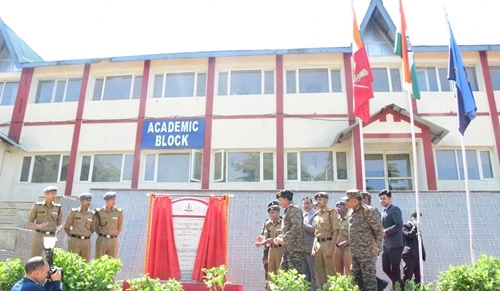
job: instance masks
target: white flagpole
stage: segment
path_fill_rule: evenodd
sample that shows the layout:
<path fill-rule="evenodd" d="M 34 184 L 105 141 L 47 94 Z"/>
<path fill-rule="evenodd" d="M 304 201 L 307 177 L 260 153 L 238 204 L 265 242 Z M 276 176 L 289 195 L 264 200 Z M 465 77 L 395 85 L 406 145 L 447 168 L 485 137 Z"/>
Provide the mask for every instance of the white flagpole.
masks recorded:
<path fill-rule="evenodd" d="M 416 216 L 417 224 L 417 233 L 418 243 L 419 257 L 420 271 L 421 281 L 422 287 L 425 283 L 424 274 L 422 244 L 420 233 L 421 226 L 419 198 L 419 186 L 418 171 L 417 158 L 416 143 L 414 123 L 413 102 L 410 89 L 408 92 L 408 104 L 410 116 L 411 132 L 413 158 L 414 185 L 416 204 L 416 208 L 417 218 Z"/>
<path fill-rule="evenodd" d="M 359 132 L 360 140 L 361 163 L 362 179 L 362 191 L 366 191 L 366 182 L 365 163 L 364 144 L 363 122 L 359 117 L 358 119 Z"/>
<path fill-rule="evenodd" d="M 464 139 L 463 135 L 460 133 L 461 148 L 463 165 L 464 171 L 464 177 L 466 197 L 467 211 L 468 220 L 469 236 L 471 263 L 475 263 L 475 255 L 474 248 L 473 233 L 471 209 L 471 201 L 469 189 L 468 184 L 468 167 L 465 148 Z M 455 97 L 457 100 L 457 117 L 458 125 L 460 128 L 460 119 L 458 107 L 458 102 L 459 102 L 457 94 L 456 82 L 452 80 L 454 91 Z"/>

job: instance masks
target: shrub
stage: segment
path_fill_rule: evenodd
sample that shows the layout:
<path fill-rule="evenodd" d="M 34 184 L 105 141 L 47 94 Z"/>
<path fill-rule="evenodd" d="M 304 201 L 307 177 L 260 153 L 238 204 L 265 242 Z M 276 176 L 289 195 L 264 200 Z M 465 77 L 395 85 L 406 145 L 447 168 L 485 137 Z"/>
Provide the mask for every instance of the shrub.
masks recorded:
<path fill-rule="evenodd" d="M 64 251 L 58 248 L 54 248 L 54 265 L 64 269 L 64 274 L 62 280 L 63 290 L 111 290 L 120 289 L 120 287 L 115 280 L 116 275 L 120 272 L 122 264 L 119 259 L 112 258 L 106 255 L 100 258 L 92 260 L 87 264 L 83 258 L 76 254 Z"/>
<path fill-rule="evenodd" d="M 129 291 L 143 291 L 141 290 L 150 291 L 183 291 L 183 287 L 177 280 L 173 279 L 169 279 L 166 283 L 162 283 L 158 278 L 150 278 L 148 274 L 146 274 L 139 278 L 132 279 L 127 281 L 130 285 Z"/>
<path fill-rule="evenodd" d="M 430 283 L 427 285 L 421 286 L 423 285 L 417 284 L 413 281 L 406 281 L 404 291 L 433 291 L 432 287 L 432 283 Z M 396 284 L 399 285 L 399 283 Z"/>
<path fill-rule="evenodd" d="M 488 257 L 483 254 L 478 261 L 470 266 L 465 264 L 457 267 L 451 265 L 448 271 L 441 271 L 437 282 L 437 291 L 471 291 L 469 290 L 481 291 L 500 290 L 500 258 Z"/>
<path fill-rule="evenodd" d="M 14 284 L 25 276 L 25 267 L 21 263 L 20 259 L 8 259 L 5 261 L 0 262 L 0 290 L 5 291 L 11 290 L 11 289 Z"/>
<path fill-rule="evenodd" d="M 271 290 L 276 291 L 305 291 L 309 290 L 310 283 L 305 279 L 305 275 L 302 274 L 298 274 L 297 270 L 293 269 L 292 270 L 284 271 L 281 270 L 277 273 L 279 274 L 269 273 L 269 276 L 271 280 L 267 281 L 268 284 Z"/>
<path fill-rule="evenodd" d="M 210 269 L 202 268 L 202 270 L 205 274 L 203 281 L 210 291 L 211 290 L 224 290 L 225 282 L 225 278 L 227 273 L 227 269 L 225 265 L 222 265 L 218 267 L 214 267 Z"/>
<path fill-rule="evenodd" d="M 324 284 L 320 290 L 323 291 L 359 291 L 360 289 L 355 283 L 352 278 L 352 276 L 344 276 L 340 274 L 338 274 L 334 276 L 328 276 L 328 281 Z"/>

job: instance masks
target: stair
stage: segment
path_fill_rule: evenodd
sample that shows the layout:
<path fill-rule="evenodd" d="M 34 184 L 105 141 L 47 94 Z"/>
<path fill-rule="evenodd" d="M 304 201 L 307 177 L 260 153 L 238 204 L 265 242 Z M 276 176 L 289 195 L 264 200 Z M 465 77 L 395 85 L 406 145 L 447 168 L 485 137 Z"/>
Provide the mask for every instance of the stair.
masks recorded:
<path fill-rule="evenodd" d="M 33 202 L 25 201 L 0 201 L 0 227 L 15 227 L 24 228 L 28 216 L 32 206 L 33 206 Z"/>

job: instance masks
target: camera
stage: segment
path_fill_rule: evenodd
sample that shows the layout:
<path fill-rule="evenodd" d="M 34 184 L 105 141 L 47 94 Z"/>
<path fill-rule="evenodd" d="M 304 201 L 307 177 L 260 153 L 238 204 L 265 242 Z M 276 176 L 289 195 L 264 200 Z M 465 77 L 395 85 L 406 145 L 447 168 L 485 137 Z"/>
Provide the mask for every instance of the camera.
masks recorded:
<path fill-rule="evenodd" d="M 61 281 L 64 274 L 64 270 L 62 268 L 54 267 L 50 267 L 49 274 L 48 272 L 47 279 L 51 279 L 51 276 L 55 274 L 59 268 L 61 275 Z"/>

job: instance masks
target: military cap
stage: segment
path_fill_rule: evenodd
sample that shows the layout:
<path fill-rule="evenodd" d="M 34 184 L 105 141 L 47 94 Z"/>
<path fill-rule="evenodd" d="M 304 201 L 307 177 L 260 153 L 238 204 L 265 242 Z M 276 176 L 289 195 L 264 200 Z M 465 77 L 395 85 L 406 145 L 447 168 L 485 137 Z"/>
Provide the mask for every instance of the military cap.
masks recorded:
<path fill-rule="evenodd" d="M 116 198 L 116 193 L 114 192 L 107 192 L 103 197 L 104 200 L 107 200 L 112 198 Z"/>
<path fill-rule="evenodd" d="M 92 194 L 90 193 L 83 193 L 79 195 L 79 200 L 93 199 L 92 198 Z"/>
<path fill-rule="evenodd" d="M 43 189 L 43 193 L 54 191 L 57 192 L 57 187 L 55 186 L 48 186 Z"/>
<path fill-rule="evenodd" d="M 356 189 L 350 189 L 352 190 L 347 190 L 345 196 L 341 198 L 344 200 L 356 198 L 357 199 L 362 199 L 360 191 Z"/>
<path fill-rule="evenodd" d="M 324 198 L 329 199 L 329 195 L 327 193 L 323 192 L 319 192 L 315 194 L 314 199 L 316 200 L 321 197 Z"/>
<path fill-rule="evenodd" d="M 280 208 L 278 201 L 271 201 L 268 205 L 267 211 L 270 212 L 268 211 L 274 210 L 278 210 L 279 212 Z"/>
<path fill-rule="evenodd" d="M 276 194 L 276 198 L 280 199 L 279 198 L 281 197 L 286 198 L 291 201 L 293 200 L 293 192 L 292 192 L 289 190 L 281 190 Z"/>
<path fill-rule="evenodd" d="M 338 201 L 336 204 L 336 206 L 343 205 L 341 206 L 346 206 L 345 202 L 343 201 Z"/>

